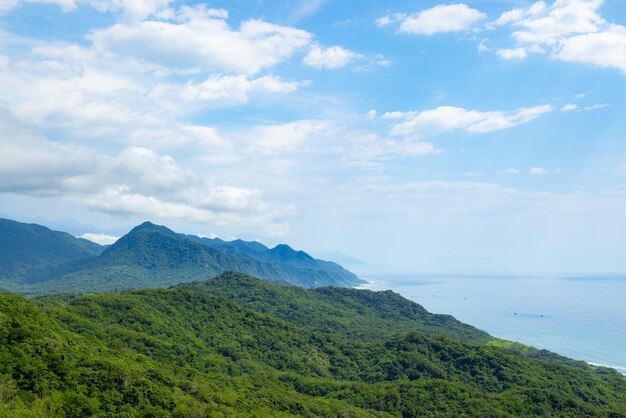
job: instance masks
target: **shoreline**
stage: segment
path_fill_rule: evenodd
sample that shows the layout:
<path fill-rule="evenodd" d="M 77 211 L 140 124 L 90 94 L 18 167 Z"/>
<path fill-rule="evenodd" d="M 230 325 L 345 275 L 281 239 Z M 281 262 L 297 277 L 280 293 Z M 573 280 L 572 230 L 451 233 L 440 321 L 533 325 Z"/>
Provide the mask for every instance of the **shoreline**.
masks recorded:
<path fill-rule="evenodd" d="M 361 277 L 366 283 L 353 287 L 356 289 L 379 291 L 385 289 L 389 289 L 401 295 L 407 299 L 417 303 L 421 303 L 414 300 L 414 298 L 410 295 L 404 294 L 397 289 L 407 285 L 398 283 L 395 287 L 392 283 L 387 282 L 383 282 Z M 552 349 L 547 349 L 550 351 L 563 356 L 584 362 L 592 366 L 610 368 L 625 376 L 626 376 L 626 365 L 609 364 L 590 360 L 580 359 L 582 358 L 575 359 L 570 356 L 561 353 Z M 477 324 L 472 323 L 471 325 L 487 332 L 490 332 Z M 457 317 L 460 321 L 467 323 L 467 322 Z M 526 345 L 534 347 L 531 343 Z M 451 314 L 448 312 L 444 312 L 444 314 Z M 431 313 L 432 310 L 428 309 Z"/>
<path fill-rule="evenodd" d="M 614 370 L 625 376 L 626 376 L 626 366 L 622 366 L 603 364 L 599 363 L 590 361 L 582 360 L 584 361 L 588 364 L 592 366 L 599 367 L 609 368 Z"/>

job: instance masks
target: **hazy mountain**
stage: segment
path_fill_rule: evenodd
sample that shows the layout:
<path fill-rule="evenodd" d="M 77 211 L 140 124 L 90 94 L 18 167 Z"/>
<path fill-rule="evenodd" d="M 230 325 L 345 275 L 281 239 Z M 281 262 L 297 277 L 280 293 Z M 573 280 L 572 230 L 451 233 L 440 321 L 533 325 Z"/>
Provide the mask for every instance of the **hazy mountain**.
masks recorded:
<path fill-rule="evenodd" d="M 54 231 L 41 225 L 21 223 L 11 220 L 0 218 L 0 278 L 9 283 L 16 283 L 33 272 L 41 268 L 84 259 L 96 256 L 102 252 L 103 248 L 93 242 L 77 238 L 65 232 Z"/>
<path fill-rule="evenodd" d="M 4 283 L 8 283 L 10 288 L 26 294 L 36 294 L 75 291 L 89 292 L 144 287 L 164 287 L 191 280 L 205 279 L 228 270 L 249 273 L 267 280 L 282 281 L 306 287 L 327 286 L 350 286 L 360 283 L 358 277 L 334 263 L 325 262 L 314 259 L 302 251 L 296 251 L 283 244 L 271 249 L 258 243 L 238 242 L 230 243 L 219 240 L 204 240 L 176 233 L 165 227 L 146 222 L 136 227 L 112 245 L 105 248 L 89 242 L 75 238 L 68 234 L 58 233 L 41 226 L 34 226 L 12 222 L 10 232 L 3 235 L 2 240 L 8 248 L 13 244 L 15 236 L 20 237 L 19 244 L 20 251 L 7 252 L 4 263 L 8 266 L 23 266 L 16 275 L 17 268 L 5 269 Z M 30 248 L 41 255 L 29 265 L 27 256 Z M 72 253 L 70 244 L 60 245 L 58 235 L 78 248 Z M 37 235 L 26 233 L 32 229 L 38 231 Z M 17 264 L 14 258 L 22 263 Z"/>
<path fill-rule="evenodd" d="M 188 235 L 187 237 L 208 247 L 222 250 L 232 254 L 246 255 L 264 263 L 280 265 L 284 268 L 290 267 L 290 270 L 295 270 L 292 274 L 299 274 L 314 278 L 313 282 L 304 286 L 311 287 L 334 285 L 353 285 L 361 282 L 358 277 L 335 262 L 316 259 L 303 251 L 298 251 L 285 244 L 280 244 L 271 249 L 258 242 L 238 240 L 230 241 L 224 241 L 218 238 L 212 239 Z"/>

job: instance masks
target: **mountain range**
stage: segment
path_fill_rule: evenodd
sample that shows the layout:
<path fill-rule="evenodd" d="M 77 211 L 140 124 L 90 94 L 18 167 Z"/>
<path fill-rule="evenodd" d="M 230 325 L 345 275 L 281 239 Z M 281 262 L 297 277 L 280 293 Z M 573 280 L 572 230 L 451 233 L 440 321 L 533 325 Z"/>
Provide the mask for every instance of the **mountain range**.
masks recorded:
<path fill-rule="evenodd" d="M 236 271 L 250 274 L 266 280 L 279 281 L 306 287 L 331 286 L 352 286 L 363 283 L 357 276 L 335 263 L 315 259 L 302 251 L 297 251 L 286 245 L 282 244 L 270 249 L 261 243 L 238 240 L 229 242 L 218 239 L 201 238 L 196 236 L 179 234 L 165 227 L 146 222 L 134 228 L 110 246 L 105 247 L 63 232 L 53 231 L 41 225 L 22 223 L 6 219 L 0 219 L 0 287 L 28 295 L 65 292 L 93 292 L 148 287 L 165 287 L 188 281 L 208 278 L 226 271 Z"/>

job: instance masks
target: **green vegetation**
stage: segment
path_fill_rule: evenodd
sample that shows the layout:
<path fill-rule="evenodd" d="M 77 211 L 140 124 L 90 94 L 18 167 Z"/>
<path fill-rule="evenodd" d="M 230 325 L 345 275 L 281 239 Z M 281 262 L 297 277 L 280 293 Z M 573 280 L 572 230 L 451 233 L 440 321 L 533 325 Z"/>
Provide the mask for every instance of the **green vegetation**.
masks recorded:
<path fill-rule="evenodd" d="M 392 293 L 327 288 L 307 290 L 278 285 L 229 272 L 207 282 L 187 284 L 168 289 L 138 290 L 90 295 L 51 295 L 30 302 L 15 294 L 0 294 L 0 416 L 239 416 L 484 416 L 587 416 L 626 417 L 626 380 L 614 371 L 561 362 L 554 356 L 536 356 L 537 350 L 524 353 L 445 316 L 428 314 L 423 308 Z"/>
<path fill-rule="evenodd" d="M 0 279 L 9 283 L 18 281 L 30 275 L 35 274 L 48 267 L 97 256 L 102 252 L 103 248 L 96 244 L 86 240 L 76 238 L 67 233 L 55 231 L 39 225 L 22 223 L 0 218 Z"/>
<path fill-rule="evenodd" d="M 0 220 L 0 251 L 0 276 L 0 288 L 7 289 L 29 296 L 63 292 L 76 292 L 115 291 L 128 288 L 165 287 L 192 280 L 204 279 L 229 270 L 245 272 L 267 280 L 282 281 L 306 287 L 330 285 L 337 286 L 351 286 L 362 282 L 359 278 L 337 264 L 314 259 L 302 251 L 295 251 L 284 244 L 270 249 L 261 244 L 238 241 L 230 243 L 219 240 L 210 240 L 178 234 L 164 227 L 147 222 L 136 227 L 115 243 L 106 249 L 88 241 L 77 239 L 66 233 L 56 232 L 38 225 L 29 225 L 7 220 Z"/>
<path fill-rule="evenodd" d="M 335 334 L 348 339 L 382 339 L 416 330 L 422 332 L 484 343 L 493 340 L 488 334 L 469 325 L 462 323 L 449 315 L 432 314 L 418 304 L 414 303 L 391 291 L 377 292 L 347 288 L 325 288 L 308 289 L 292 286 L 262 282 L 247 275 L 229 272 L 208 281 L 188 283 L 179 286 L 221 295 L 243 306 L 289 321 L 313 331 Z"/>

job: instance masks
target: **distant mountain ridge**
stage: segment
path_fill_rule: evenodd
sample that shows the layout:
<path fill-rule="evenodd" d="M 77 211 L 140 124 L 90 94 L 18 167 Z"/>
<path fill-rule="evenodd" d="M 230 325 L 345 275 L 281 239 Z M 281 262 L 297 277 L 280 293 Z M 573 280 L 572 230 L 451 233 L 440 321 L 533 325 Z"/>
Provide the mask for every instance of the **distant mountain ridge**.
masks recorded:
<path fill-rule="evenodd" d="M 0 257 L 0 287 L 26 294 L 37 294 L 80 291 L 91 292 L 146 287 L 165 287 L 184 282 L 208 278 L 226 271 L 236 271 L 253 275 L 267 280 L 280 281 L 306 287 L 331 286 L 353 286 L 362 282 L 357 276 L 335 263 L 315 259 L 302 251 L 297 251 L 286 245 L 282 244 L 271 249 L 257 242 L 212 240 L 195 236 L 179 234 L 165 227 L 146 222 L 134 228 L 112 245 L 106 247 L 37 225 L 32 225 L 6 220 L 0 220 L 0 248 L 14 248 Z"/>
<path fill-rule="evenodd" d="M 40 225 L 22 223 L 8 219 L 0 218 L 0 278 L 20 279 L 41 268 L 79 260 L 99 255 L 102 251 L 102 247 L 88 240 L 77 238 L 65 232 L 55 231 Z"/>
<path fill-rule="evenodd" d="M 331 261 L 327 261 L 316 259 L 310 255 L 303 251 L 298 251 L 285 244 L 280 244 L 270 249 L 261 243 L 254 241 L 244 241 L 239 239 L 232 241 L 224 241 L 220 239 L 200 238 L 196 236 L 186 236 L 208 247 L 225 250 L 229 253 L 235 253 L 251 257 L 261 262 L 273 264 L 279 264 L 298 269 L 304 269 L 312 271 L 318 282 L 312 286 L 303 286 L 306 287 L 315 287 L 329 285 L 328 282 L 333 277 L 342 277 L 346 280 L 354 284 L 365 283 L 355 275 L 337 263 Z"/>

